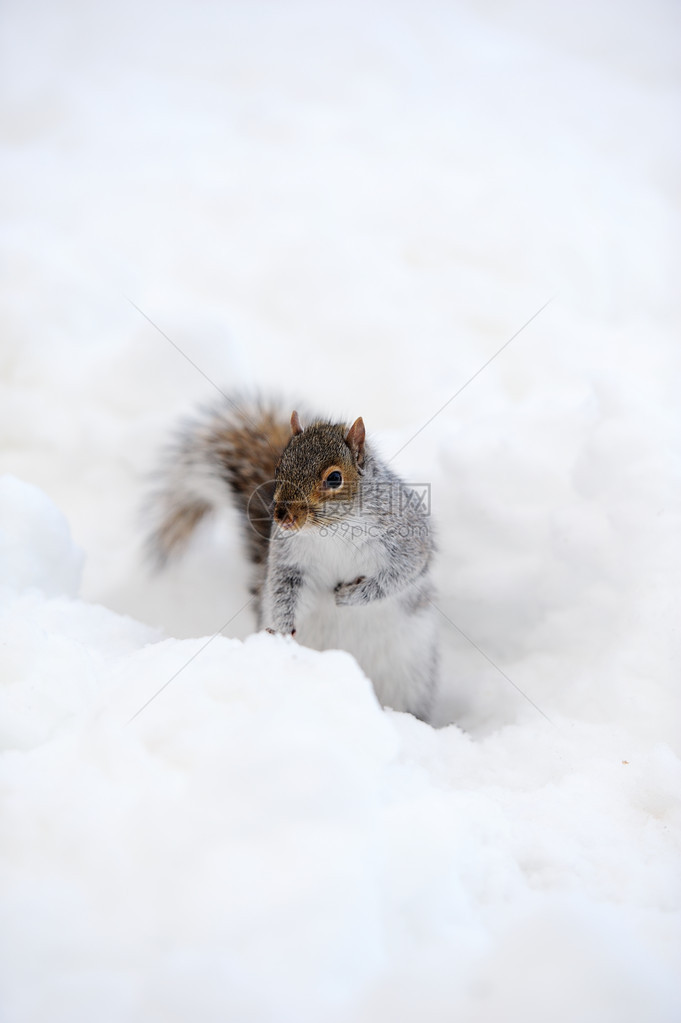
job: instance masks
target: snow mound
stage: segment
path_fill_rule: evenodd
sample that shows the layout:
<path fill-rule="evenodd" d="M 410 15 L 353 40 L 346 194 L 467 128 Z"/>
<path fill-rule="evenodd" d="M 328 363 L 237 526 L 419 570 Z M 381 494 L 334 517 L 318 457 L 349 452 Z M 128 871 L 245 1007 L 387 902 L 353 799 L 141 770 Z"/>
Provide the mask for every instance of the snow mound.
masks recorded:
<path fill-rule="evenodd" d="M 225 1020 L 374 1023 L 377 1019 L 444 1021 L 454 1017 L 480 1020 L 603 1019 L 672 1021 L 679 1006 L 673 983 L 680 897 L 673 836 L 681 832 L 681 765 L 672 751 L 619 728 L 609 735 L 590 723 L 537 720 L 509 726 L 477 742 L 456 726 L 435 730 L 414 718 L 380 708 L 369 681 L 346 652 L 306 650 L 284 637 L 172 639 L 111 610 L 31 589 L 6 602 L 0 614 L 3 750 L 0 760 L 0 809 L 4 830 L 0 915 L 12 936 L 2 953 L 7 1020 Z M 63 525 L 53 506 L 27 489 L 32 501 Z"/>
<path fill-rule="evenodd" d="M 84 555 L 73 543 L 68 522 L 63 514 L 42 490 L 11 475 L 3 475 L 0 479 L 0 589 L 21 591 L 35 587 L 48 596 L 75 596 L 79 589 L 84 559 Z"/>

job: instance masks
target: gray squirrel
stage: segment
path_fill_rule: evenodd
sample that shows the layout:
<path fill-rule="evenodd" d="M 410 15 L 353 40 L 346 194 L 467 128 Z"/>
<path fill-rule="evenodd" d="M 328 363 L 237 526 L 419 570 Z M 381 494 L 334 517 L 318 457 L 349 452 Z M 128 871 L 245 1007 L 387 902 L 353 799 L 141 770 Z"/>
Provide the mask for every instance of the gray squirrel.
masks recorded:
<path fill-rule="evenodd" d="M 151 556 L 160 566 L 181 550 L 200 521 L 213 509 L 232 500 L 241 514 L 248 553 L 254 570 L 254 591 L 258 628 L 294 636 L 299 643 L 317 650 L 342 649 L 351 653 L 372 682 L 381 704 L 429 720 L 436 692 L 438 668 L 437 625 L 430 570 L 434 547 L 430 524 L 416 496 L 375 452 L 366 438 L 362 417 L 350 425 L 312 416 L 303 427 L 298 411 L 287 417 L 276 402 L 226 397 L 220 404 L 207 409 L 183 427 L 167 453 L 150 507 L 155 522 L 147 543 Z"/>

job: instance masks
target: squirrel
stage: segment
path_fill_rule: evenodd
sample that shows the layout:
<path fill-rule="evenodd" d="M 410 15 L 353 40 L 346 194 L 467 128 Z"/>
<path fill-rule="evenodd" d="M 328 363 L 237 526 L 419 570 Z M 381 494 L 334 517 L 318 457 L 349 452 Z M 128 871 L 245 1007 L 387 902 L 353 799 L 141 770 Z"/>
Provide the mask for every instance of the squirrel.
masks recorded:
<path fill-rule="evenodd" d="M 293 636 L 298 643 L 316 649 L 342 649 L 350 652 L 370 679 L 381 704 L 429 721 L 436 692 L 438 667 L 437 626 L 430 573 L 435 541 L 418 497 L 384 462 L 367 439 L 361 416 L 350 425 L 317 417 L 301 417 L 295 410 L 289 418 L 274 401 L 224 397 L 225 401 L 205 409 L 183 427 L 167 452 L 151 505 L 155 523 L 148 539 L 148 552 L 159 567 L 181 551 L 198 524 L 209 512 L 231 500 L 240 513 L 253 574 L 258 628 Z"/>

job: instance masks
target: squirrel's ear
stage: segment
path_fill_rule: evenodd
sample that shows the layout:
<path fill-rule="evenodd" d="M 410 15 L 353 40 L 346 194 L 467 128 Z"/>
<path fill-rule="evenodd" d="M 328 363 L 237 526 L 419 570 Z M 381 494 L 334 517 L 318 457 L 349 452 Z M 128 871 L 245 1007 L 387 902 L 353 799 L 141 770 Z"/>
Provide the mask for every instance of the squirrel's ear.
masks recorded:
<path fill-rule="evenodd" d="M 360 466 L 363 464 L 364 458 L 365 429 L 362 417 L 358 417 L 351 427 L 346 437 L 346 441 L 353 455 Z"/>
<path fill-rule="evenodd" d="M 303 428 L 301 425 L 299 417 L 298 412 L 294 410 L 291 416 L 291 425 L 292 435 L 294 436 L 303 432 Z"/>

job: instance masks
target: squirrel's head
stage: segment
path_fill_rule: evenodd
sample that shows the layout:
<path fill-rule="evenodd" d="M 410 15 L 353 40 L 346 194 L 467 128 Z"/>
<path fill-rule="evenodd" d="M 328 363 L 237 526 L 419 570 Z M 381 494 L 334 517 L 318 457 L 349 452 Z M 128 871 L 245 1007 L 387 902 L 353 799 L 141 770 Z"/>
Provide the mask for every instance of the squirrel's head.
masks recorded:
<path fill-rule="evenodd" d="M 292 435 L 275 471 L 274 520 L 282 529 L 297 529 L 306 524 L 324 524 L 342 515 L 342 506 L 351 504 L 357 495 L 365 461 L 365 427 L 360 416 L 349 429 L 346 425 L 317 422 L 303 429 L 296 411 L 291 416 Z"/>

